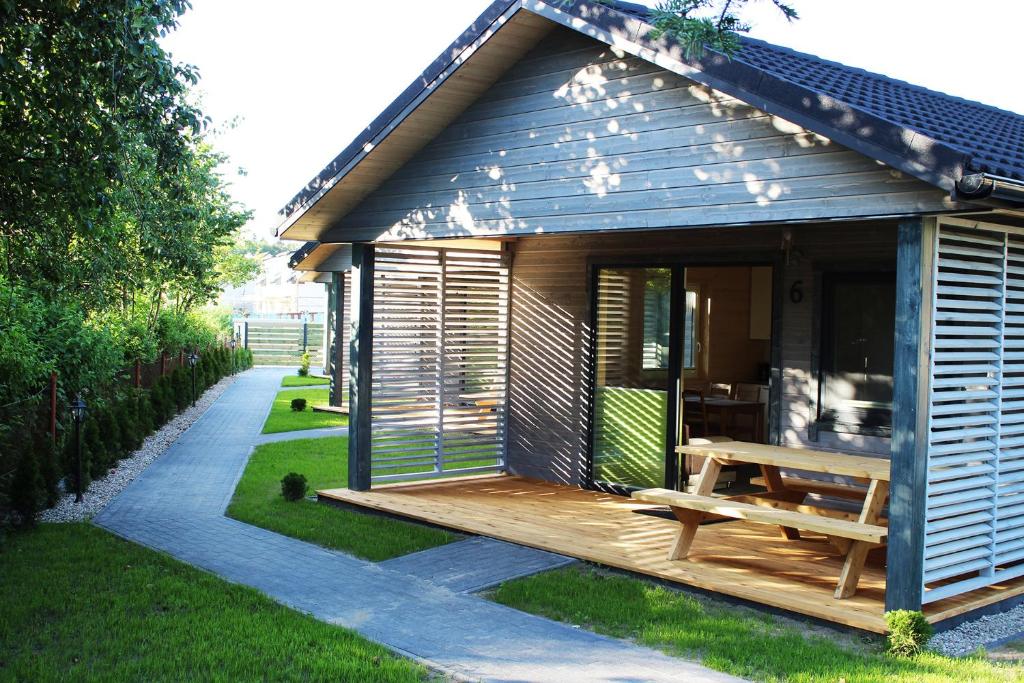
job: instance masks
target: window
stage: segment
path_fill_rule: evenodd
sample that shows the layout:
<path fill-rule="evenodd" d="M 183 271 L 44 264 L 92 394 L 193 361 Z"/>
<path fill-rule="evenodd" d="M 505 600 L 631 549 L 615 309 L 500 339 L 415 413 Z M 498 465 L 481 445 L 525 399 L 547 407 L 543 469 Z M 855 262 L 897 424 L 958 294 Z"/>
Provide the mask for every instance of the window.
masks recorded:
<path fill-rule="evenodd" d="M 818 428 L 827 431 L 889 436 L 891 432 L 895 319 L 895 275 L 891 273 L 858 273 L 826 276 L 823 285 Z"/>
<path fill-rule="evenodd" d="M 700 341 L 699 310 L 700 295 L 698 290 L 688 287 L 685 293 L 685 309 L 684 330 L 683 369 L 689 374 L 696 373 L 702 348 Z"/>
<path fill-rule="evenodd" d="M 668 368 L 670 329 L 670 292 L 667 281 L 649 280 L 645 285 L 644 312 L 643 370 L 662 370 Z M 699 340 L 699 291 L 688 287 L 685 293 L 685 310 L 683 344 L 683 369 L 691 373 L 696 371 L 702 347 Z"/>
<path fill-rule="evenodd" d="M 671 283 L 670 272 L 665 269 L 648 269 L 648 277 L 644 283 L 643 330 L 643 370 L 657 370 L 668 369 L 669 363 L 670 321 Z"/>

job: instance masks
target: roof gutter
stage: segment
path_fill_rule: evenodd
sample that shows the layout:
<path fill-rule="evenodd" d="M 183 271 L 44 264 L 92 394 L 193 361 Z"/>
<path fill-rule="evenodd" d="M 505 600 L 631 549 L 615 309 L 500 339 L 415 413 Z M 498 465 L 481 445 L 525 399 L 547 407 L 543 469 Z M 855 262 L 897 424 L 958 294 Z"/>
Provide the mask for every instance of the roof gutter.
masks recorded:
<path fill-rule="evenodd" d="M 1012 207 L 1017 208 L 1024 207 L 1024 183 L 1011 179 L 984 173 L 976 173 L 962 176 L 956 183 L 953 193 L 954 199 L 968 202 L 1001 207 Z"/>
<path fill-rule="evenodd" d="M 320 243 L 317 241 L 307 241 L 291 255 L 288 264 L 289 268 L 294 269 L 317 247 Z"/>

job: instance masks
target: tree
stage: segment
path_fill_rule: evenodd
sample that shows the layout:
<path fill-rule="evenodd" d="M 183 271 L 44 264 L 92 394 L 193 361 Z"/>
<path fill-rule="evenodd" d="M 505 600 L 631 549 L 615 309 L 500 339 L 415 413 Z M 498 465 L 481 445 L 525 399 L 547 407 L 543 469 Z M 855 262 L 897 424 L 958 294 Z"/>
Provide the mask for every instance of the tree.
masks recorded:
<path fill-rule="evenodd" d="M 143 0 L 6 0 L 0 3 L 0 128 L 4 133 L 0 138 L 0 247 L 8 280 L 25 266 L 56 287 L 94 286 L 108 259 L 83 258 L 115 243 L 118 224 L 110 219 L 118 207 L 111 201 L 113 188 L 127 176 L 126 154 L 141 145 L 152 152 L 154 166 L 170 178 L 188 156 L 189 133 L 199 134 L 205 122 L 198 110 L 187 102 L 187 88 L 198 81 L 194 68 L 172 62 L 157 40 L 176 26 L 177 16 L 189 6 L 186 0 L 147 2 Z"/>
<path fill-rule="evenodd" d="M 664 35 L 682 44 L 686 59 L 698 58 L 706 48 L 730 56 L 736 53 L 740 46 L 738 34 L 750 32 L 751 26 L 741 19 L 740 15 L 751 0 L 663 0 L 650 10 L 651 22 L 655 29 L 651 37 L 656 40 Z M 780 0 L 767 0 L 790 21 L 799 19 L 797 11 L 789 4 Z M 614 8 L 615 0 L 595 0 L 600 3 Z M 572 0 L 565 0 L 564 5 Z"/>

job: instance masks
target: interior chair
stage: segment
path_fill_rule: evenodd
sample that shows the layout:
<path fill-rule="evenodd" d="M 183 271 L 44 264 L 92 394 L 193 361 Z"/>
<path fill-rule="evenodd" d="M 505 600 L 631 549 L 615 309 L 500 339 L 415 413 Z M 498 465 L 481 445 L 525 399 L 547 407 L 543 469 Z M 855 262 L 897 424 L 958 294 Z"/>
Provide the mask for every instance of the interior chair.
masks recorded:
<path fill-rule="evenodd" d="M 710 433 L 710 428 L 707 418 L 707 412 L 704 400 L 703 393 L 695 389 L 684 389 L 683 414 L 683 427 L 682 442 L 686 445 L 705 445 L 734 440 L 729 436 Z M 705 459 L 701 457 L 687 454 L 683 463 L 687 476 L 699 473 Z M 692 400 L 685 400 L 688 396 Z"/>
<path fill-rule="evenodd" d="M 755 419 L 751 415 L 741 414 L 736 414 L 733 419 L 731 427 L 737 438 L 746 441 L 753 441 L 757 440 Z M 733 399 L 740 401 L 761 402 L 762 391 L 766 392 L 766 388 L 759 384 L 751 383 L 736 383 Z"/>
<path fill-rule="evenodd" d="M 711 396 L 725 398 L 733 398 L 733 385 L 730 383 L 710 383 L 708 387 L 708 395 Z"/>

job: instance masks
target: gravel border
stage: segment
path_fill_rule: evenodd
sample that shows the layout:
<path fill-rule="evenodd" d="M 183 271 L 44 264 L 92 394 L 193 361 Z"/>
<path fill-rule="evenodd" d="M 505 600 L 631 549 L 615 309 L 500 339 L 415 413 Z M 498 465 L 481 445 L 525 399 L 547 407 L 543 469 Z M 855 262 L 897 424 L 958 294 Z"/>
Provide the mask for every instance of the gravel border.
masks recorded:
<path fill-rule="evenodd" d="M 988 615 L 959 625 L 952 629 L 936 634 L 928 644 L 928 648 L 948 656 L 961 656 L 971 654 L 981 647 L 994 647 L 1024 636 L 1024 605 L 1019 605 L 1012 609 L 998 614 Z"/>
<path fill-rule="evenodd" d="M 197 401 L 195 406 L 191 406 L 177 415 L 161 428 L 146 438 L 142 446 L 129 457 L 123 459 L 104 477 L 92 481 L 83 495 L 83 503 L 75 504 L 73 493 L 65 494 L 55 506 L 42 512 L 39 516 L 39 521 L 53 523 L 68 523 L 88 520 L 101 511 L 124 489 L 154 461 L 168 449 L 220 396 L 235 380 L 238 375 L 229 375 L 208 389 Z"/>

